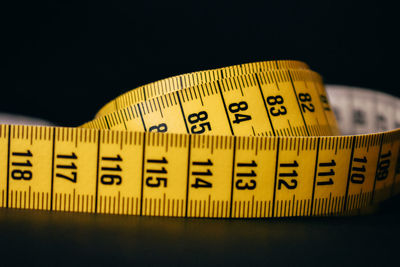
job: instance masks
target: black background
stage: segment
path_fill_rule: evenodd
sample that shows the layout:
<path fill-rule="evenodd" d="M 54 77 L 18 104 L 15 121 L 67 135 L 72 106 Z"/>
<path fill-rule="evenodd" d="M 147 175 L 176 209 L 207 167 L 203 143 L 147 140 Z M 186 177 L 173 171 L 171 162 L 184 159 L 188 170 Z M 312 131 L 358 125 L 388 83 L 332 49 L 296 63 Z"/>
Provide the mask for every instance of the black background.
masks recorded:
<path fill-rule="evenodd" d="M 381 1 L 276 1 L 259 2 L 243 1 L 198 1 L 176 2 L 164 1 L 90 2 L 80 1 L 78 5 L 59 1 L 40 2 L 32 1 L 6 3 L 0 8 L 1 38 L 1 84 L 0 111 L 39 117 L 63 126 L 76 126 L 91 119 L 99 108 L 108 101 L 131 88 L 169 76 L 199 70 L 255 61 L 275 59 L 298 59 L 306 62 L 323 76 L 326 83 L 344 84 L 372 88 L 400 96 L 398 81 L 398 18 L 394 8 Z M 400 202 L 398 198 L 386 204 L 374 215 L 357 217 L 274 220 L 263 221 L 223 220 L 191 220 L 70 214 L 4 210 L 0 211 L 0 225 L 1 261 L 14 260 L 18 263 L 38 264 L 55 263 L 71 264 L 75 262 L 98 265 L 116 263 L 179 263 L 250 264 L 283 263 L 322 264 L 361 263 L 371 264 L 388 263 L 395 259 L 398 252 Z"/>
<path fill-rule="evenodd" d="M 130 1 L 124 2 L 112 1 L 104 5 L 99 1 L 91 3 L 83 1 L 73 6 L 70 2 L 51 1 L 47 2 L 30 1 L 7 4 L 1 8 L 2 69 L 0 111 L 23 114 L 44 118 L 63 126 L 74 126 L 90 120 L 101 106 L 121 93 L 143 84 L 178 74 L 218 67 L 255 61 L 275 59 L 298 59 L 306 62 L 323 76 L 326 83 L 344 84 L 367 87 L 397 94 L 397 68 L 398 48 L 396 43 L 398 32 L 398 21 L 393 7 L 384 5 L 382 1 L 344 1 L 265 1 L 261 2 L 241 1 L 189 1 L 185 2 L 155 1 Z"/>

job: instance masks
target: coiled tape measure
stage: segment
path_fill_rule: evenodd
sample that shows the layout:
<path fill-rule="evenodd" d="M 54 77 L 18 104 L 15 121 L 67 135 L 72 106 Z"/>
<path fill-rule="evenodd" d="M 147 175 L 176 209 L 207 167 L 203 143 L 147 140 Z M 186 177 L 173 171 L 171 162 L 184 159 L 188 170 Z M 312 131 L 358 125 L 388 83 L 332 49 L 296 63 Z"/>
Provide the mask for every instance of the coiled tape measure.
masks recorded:
<path fill-rule="evenodd" d="M 103 107 L 94 120 L 76 128 L 12 125 L 0 125 L 0 207 L 59 211 L 183 217 L 254 218 L 352 214 L 386 199 L 400 191 L 399 162 L 400 130 L 389 130 L 397 127 L 400 120 L 399 100 L 381 93 L 363 90 L 350 90 L 340 87 L 330 88 L 329 95 L 334 104 L 331 108 L 320 76 L 299 61 L 268 61 L 179 75 L 146 85 L 125 93 Z M 364 133 L 373 128 L 383 132 L 357 135 L 340 135 L 334 110 L 344 133 Z"/>

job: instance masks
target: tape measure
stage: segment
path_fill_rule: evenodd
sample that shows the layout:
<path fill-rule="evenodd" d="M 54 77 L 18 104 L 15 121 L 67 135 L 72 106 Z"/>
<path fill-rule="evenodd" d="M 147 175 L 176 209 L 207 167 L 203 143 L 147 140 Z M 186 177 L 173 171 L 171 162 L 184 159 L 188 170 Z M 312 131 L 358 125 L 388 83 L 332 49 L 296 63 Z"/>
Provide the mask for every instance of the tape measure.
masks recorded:
<path fill-rule="evenodd" d="M 255 218 L 352 214 L 386 199 L 400 191 L 399 179 L 400 167 L 399 151 L 400 145 L 400 130 L 389 130 L 399 126 L 400 117 L 399 100 L 381 93 L 335 87 L 328 91 L 333 103 L 331 108 L 321 77 L 300 61 L 268 61 L 241 65 L 175 76 L 134 89 L 116 98 L 101 109 L 94 120 L 76 128 L 12 125 L 0 125 L 0 207 L 57 211 L 185 217 L 236 218 Z M 344 133 L 364 133 L 373 127 L 384 132 L 358 135 L 340 135 L 335 113 Z"/>

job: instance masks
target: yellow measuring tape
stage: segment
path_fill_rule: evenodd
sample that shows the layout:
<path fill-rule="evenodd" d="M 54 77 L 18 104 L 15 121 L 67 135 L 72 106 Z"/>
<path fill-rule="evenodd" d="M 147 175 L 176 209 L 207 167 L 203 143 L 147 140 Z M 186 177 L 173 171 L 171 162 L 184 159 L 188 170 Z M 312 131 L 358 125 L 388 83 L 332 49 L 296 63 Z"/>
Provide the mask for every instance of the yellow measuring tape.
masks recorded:
<path fill-rule="evenodd" d="M 239 65 L 230 67 L 175 76 L 137 88 L 120 96 L 103 107 L 94 120 L 76 128 L 11 125 L 0 125 L 0 207 L 60 211 L 186 217 L 251 218 L 349 214 L 384 200 L 400 191 L 398 158 L 400 145 L 400 129 L 374 134 L 341 136 L 321 78 L 304 63 L 296 61 L 271 61 Z M 337 94 L 336 103 L 341 100 L 346 107 L 353 97 L 338 87 L 332 94 Z M 383 114 L 390 115 L 384 104 L 382 112 L 374 114 L 357 113 L 358 123 L 367 117 Z M 359 111 L 371 112 L 367 103 L 377 101 L 362 101 Z M 340 121 L 348 115 L 345 109 L 336 112 Z M 357 130 L 366 127 L 364 123 L 359 123 Z M 369 92 L 361 92 L 362 97 Z"/>

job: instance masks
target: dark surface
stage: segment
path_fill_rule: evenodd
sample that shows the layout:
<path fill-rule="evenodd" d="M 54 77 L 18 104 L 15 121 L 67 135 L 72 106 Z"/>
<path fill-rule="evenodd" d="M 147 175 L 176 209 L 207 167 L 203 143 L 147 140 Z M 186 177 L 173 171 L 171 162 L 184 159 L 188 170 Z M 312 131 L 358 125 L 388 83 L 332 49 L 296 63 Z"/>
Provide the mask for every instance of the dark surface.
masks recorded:
<path fill-rule="evenodd" d="M 339 266 L 352 264 L 370 266 L 397 266 L 400 233 L 398 222 L 400 197 L 384 204 L 375 214 L 352 217 L 304 218 L 257 220 L 231 220 L 187 219 L 129 216 L 98 215 L 7 210 L 0 210 L 0 260 L 16 264 L 34 264 L 38 265 L 51 264 L 74 266 L 75 264 L 84 265 L 109 265 L 126 263 L 155 265 L 159 264 L 206 265 L 300 265 Z"/>
<path fill-rule="evenodd" d="M 79 6 L 53 1 L 45 2 L 31 1 L 27 2 L 10 2 L 1 8 L 1 84 L 0 111 L 40 117 L 61 125 L 74 126 L 91 119 L 99 108 L 107 101 L 133 87 L 173 75 L 199 70 L 254 61 L 274 59 L 297 59 L 305 61 L 315 70 L 322 74 L 326 82 L 367 87 L 398 95 L 398 46 L 397 42 L 398 22 L 395 8 L 388 6 L 382 1 L 310 1 L 265 1 L 259 4 L 248 1 L 209 2 L 204 1 L 172 3 L 168 1 L 119 2 L 111 1 L 107 4 L 80 1 Z M 399 237 L 400 199 L 396 198 L 372 215 L 338 218 L 307 218 L 268 220 L 204 220 L 93 215 L 6 210 L 0 210 L 0 263 L 33 264 L 97 265 L 127 263 L 160 263 L 235 264 L 336 265 L 350 264 L 383 265 L 398 265 Z"/>

